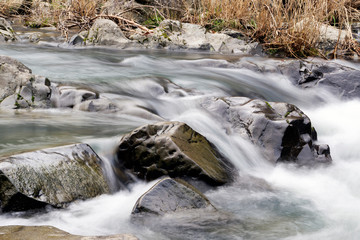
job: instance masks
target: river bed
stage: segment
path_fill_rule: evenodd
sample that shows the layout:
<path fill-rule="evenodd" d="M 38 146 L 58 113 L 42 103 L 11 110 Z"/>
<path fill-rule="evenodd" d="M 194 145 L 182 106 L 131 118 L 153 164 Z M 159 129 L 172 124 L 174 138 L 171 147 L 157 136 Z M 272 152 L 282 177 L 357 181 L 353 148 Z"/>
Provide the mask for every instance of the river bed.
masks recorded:
<path fill-rule="evenodd" d="M 276 73 L 262 73 L 236 67 L 242 62 L 255 63 L 270 69 L 278 60 L 250 56 L 246 57 L 228 56 L 194 53 L 183 53 L 155 51 L 125 51 L 102 48 L 69 49 L 21 44 L 0 45 L 0 54 L 13 57 L 25 64 L 36 74 L 48 77 L 53 82 L 86 86 L 110 97 L 128 101 L 133 104 L 152 111 L 165 120 L 183 121 L 210 140 L 239 170 L 241 178 L 230 186 L 223 187 L 204 193 L 224 215 L 208 216 L 190 212 L 185 215 L 166 216 L 151 226 L 146 227 L 130 222 L 130 213 L 137 199 L 154 184 L 140 181 L 130 187 L 130 191 L 123 191 L 72 204 L 65 210 L 49 209 L 42 213 L 30 214 L 26 213 L 0 214 L 0 225 L 52 225 L 73 234 L 86 235 L 107 235 L 121 233 L 133 233 L 141 239 L 318 239 L 330 240 L 347 239 L 360 239 L 360 149 L 358 145 L 360 141 L 360 100 L 342 100 L 323 89 L 301 89 L 292 85 L 286 76 Z M 199 107 L 199 99 L 208 96 L 241 96 L 256 97 L 271 101 L 281 101 L 295 104 L 311 118 L 320 142 L 329 144 L 334 164 L 328 167 L 313 169 L 295 167 L 291 165 L 278 165 L 274 167 L 266 162 L 258 149 L 250 143 L 235 135 L 227 133 L 222 123 L 210 116 Z M 134 113 L 130 107 L 128 114 L 112 114 L 85 112 L 64 109 L 0 112 L 0 156 L 36 149 L 79 142 L 89 143 L 104 160 L 111 161 L 112 153 L 121 136 L 139 126 L 157 121 Z M 164 92 L 162 86 L 169 81 L 179 87 L 175 94 Z M 338 62 L 360 70 L 360 63 Z M 112 179 L 112 184 L 116 185 L 116 179 Z"/>

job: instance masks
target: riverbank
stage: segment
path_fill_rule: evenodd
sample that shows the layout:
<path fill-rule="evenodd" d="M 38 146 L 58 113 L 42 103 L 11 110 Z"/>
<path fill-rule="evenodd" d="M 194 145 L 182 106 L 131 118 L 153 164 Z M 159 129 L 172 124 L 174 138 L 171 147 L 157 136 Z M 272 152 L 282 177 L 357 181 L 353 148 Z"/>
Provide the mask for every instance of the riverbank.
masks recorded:
<path fill-rule="evenodd" d="M 231 44 L 237 44 L 241 46 L 221 50 L 215 43 L 201 41 L 199 50 L 233 53 L 244 53 L 237 50 L 253 44 L 260 45 L 264 53 L 273 56 L 288 56 L 295 57 L 318 56 L 325 58 L 343 57 L 356 58 L 359 53 L 359 46 L 355 23 L 359 21 L 359 5 L 354 1 L 329 2 L 325 0 L 319 1 L 305 1 L 301 3 L 294 1 L 248 1 L 209 1 L 205 0 L 193 1 L 122 1 L 118 0 L 68 1 L 23 1 L 7 0 L 0 9 L 0 13 L 5 16 L 12 16 L 22 19 L 22 23 L 32 28 L 55 27 L 69 41 L 73 35 L 70 31 L 83 32 L 82 39 L 91 40 L 88 36 L 94 23 L 100 19 L 110 20 L 119 26 L 119 30 L 112 37 L 138 41 L 131 47 L 154 48 L 161 48 L 166 46 L 170 49 L 177 49 L 181 48 L 192 49 L 192 46 L 185 46 L 195 40 L 188 37 L 199 38 L 207 38 L 206 35 L 213 36 L 220 42 L 224 41 L 224 36 L 216 36 L 223 34 L 232 38 Z M 179 40 L 176 44 L 168 31 L 164 31 L 160 26 L 164 19 L 180 20 L 181 25 L 192 24 L 198 24 L 198 28 L 193 26 L 191 31 L 185 31 L 189 36 Z M 159 44 L 142 44 L 155 39 L 161 39 Z M 200 28 L 204 35 L 199 36 L 197 32 Z"/>

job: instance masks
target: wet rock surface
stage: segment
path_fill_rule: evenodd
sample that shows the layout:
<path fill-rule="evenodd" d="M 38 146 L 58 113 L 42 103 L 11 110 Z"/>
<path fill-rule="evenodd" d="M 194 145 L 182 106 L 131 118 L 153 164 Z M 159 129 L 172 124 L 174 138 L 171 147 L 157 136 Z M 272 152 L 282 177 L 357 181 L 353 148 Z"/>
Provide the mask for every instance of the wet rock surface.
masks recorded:
<path fill-rule="evenodd" d="M 0 238 L 3 240 L 46 240 L 50 239 L 57 240 L 138 240 L 138 238 L 133 235 L 129 234 L 120 234 L 108 236 L 80 236 L 71 234 L 54 227 L 48 226 L 0 226 Z"/>
<path fill-rule="evenodd" d="M 109 189 L 101 168 L 102 161 L 92 149 L 87 144 L 77 144 L 67 146 L 52 148 L 0 158 L 0 202 L 2 211 L 21 211 L 39 208 L 49 205 L 56 207 L 63 207 L 76 200 L 83 200 L 95 197 L 99 195 L 109 193 Z"/>
<path fill-rule="evenodd" d="M 227 98 L 212 98 L 205 101 L 202 106 L 216 117 L 222 119 L 229 134 L 238 134 L 245 138 L 250 140 L 260 148 L 268 160 L 273 163 L 280 162 L 294 162 L 300 165 L 315 165 L 321 163 L 331 163 L 330 148 L 326 145 L 317 145 L 316 141 L 317 137 L 315 129 L 312 127 L 310 119 L 298 108 L 291 104 L 275 102 L 268 102 L 256 99 L 251 99 L 244 97 L 229 97 Z"/>
<path fill-rule="evenodd" d="M 193 209 L 201 209 L 206 208 L 210 209 L 214 211 L 216 210 L 210 202 L 199 190 L 183 181 L 173 179 L 169 178 L 165 178 L 156 183 L 153 187 L 141 196 L 136 203 L 133 209 L 132 214 L 134 216 L 139 216 L 148 214 L 155 215 L 163 215 L 167 213 L 171 213 L 176 212 Z"/>
<path fill-rule="evenodd" d="M 223 158 L 203 136 L 193 130 L 184 123 L 176 122 L 159 122 L 161 123 L 152 124 L 141 127 L 122 137 L 116 152 L 117 158 L 117 167 L 120 169 L 127 169 L 141 179 L 153 180 L 163 176 L 186 178 L 193 178 L 204 182 L 210 185 L 221 185 L 231 181 L 233 173 L 231 165 L 224 160 Z"/>
<path fill-rule="evenodd" d="M 278 65 L 278 72 L 286 76 L 296 85 L 303 88 L 324 88 L 336 95 L 346 99 L 353 98 L 360 98 L 360 70 L 347 66 L 341 65 L 341 63 L 325 61 L 318 59 L 314 61 L 302 61 L 298 60 L 285 63 Z"/>

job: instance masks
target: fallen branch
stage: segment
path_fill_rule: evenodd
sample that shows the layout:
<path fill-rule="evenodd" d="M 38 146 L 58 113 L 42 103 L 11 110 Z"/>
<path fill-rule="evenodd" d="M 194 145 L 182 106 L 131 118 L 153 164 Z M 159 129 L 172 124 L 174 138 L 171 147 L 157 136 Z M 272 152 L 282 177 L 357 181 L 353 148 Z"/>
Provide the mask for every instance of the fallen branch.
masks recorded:
<path fill-rule="evenodd" d="M 92 21 L 98 18 L 105 18 L 112 19 L 116 19 L 120 21 L 126 22 L 128 24 L 136 27 L 142 30 L 147 33 L 152 33 L 153 31 L 149 29 L 144 26 L 137 23 L 131 20 L 129 20 L 123 17 L 114 15 L 98 15 L 94 17 L 90 20 Z"/>

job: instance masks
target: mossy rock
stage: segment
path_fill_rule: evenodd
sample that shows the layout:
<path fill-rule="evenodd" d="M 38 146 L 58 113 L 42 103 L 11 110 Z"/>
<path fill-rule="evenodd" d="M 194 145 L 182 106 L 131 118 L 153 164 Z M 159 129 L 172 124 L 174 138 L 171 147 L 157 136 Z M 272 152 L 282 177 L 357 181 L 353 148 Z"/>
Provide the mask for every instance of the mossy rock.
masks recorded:
<path fill-rule="evenodd" d="M 109 193 L 109 188 L 101 167 L 101 160 L 88 144 L 76 144 L 67 146 L 52 148 L 31 152 L 14 155 L 0 159 L 0 206 L 2 211 L 21 211 L 41 208 L 50 205 L 56 207 L 64 207 L 68 204 L 76 200 L 83 200 L 95 197 L 99 195 Z"/>

